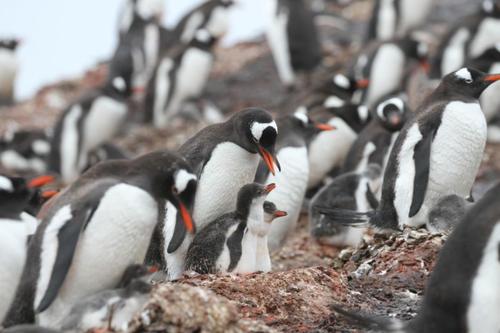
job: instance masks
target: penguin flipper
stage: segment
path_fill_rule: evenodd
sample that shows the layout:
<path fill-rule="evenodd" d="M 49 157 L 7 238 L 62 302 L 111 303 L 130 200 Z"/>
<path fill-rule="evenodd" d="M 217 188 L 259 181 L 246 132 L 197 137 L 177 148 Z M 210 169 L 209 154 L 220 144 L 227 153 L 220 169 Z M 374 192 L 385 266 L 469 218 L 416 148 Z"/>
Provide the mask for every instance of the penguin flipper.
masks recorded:
<path fill-rule="evenodd" d="M 172 253 L 176 251 L 181 245 L 186 235 L 186 228 L 179 215 L 176 216 L 176 221 L 173 235 L 168 245 L 167 249 L 167 253 Z"/>
<path fill-rule="evenodd" d="M 412 202 L 409 213 L 410 218 L 416 215 L 419 211 L 424 201 L 429 179 L 430 163 L 431 147 L 435 132 L 435 131 L 423 137 L 416 145 L 414 151 L 415 174 L 414 178 Z"/>
<path fill-rule="evenodd" d="M 91 219 L 98 206 L 93 207 L 87 207 L 87 209 L 72 210 L 69 218 L 62 223 L 57 231 L 57 253 L 55 253 L 55 260 L 52 267 L 50 279 L 45 293 L 36 310 L 39 313 L 47 309 L 52 303 L 56 297 L 65 279 L 71 265 L 78 241 L 81 233 Z"/>
<path fill-rule="evenodd" d="M 401 321 L 394 319 L 387 319 L 370 317 L 361 315 L 344 309 L 340 305 L 331 304 L 330 306 L 332 310 L 341 315 L 347 319 L 351 322 L 360 326 L 367 329 L 385 332 L 401 332 L 402 329 L 404 329 L 404 325 Z"/>
<path fill-rule="evenodd" d="M 361 213 L 354 211 L 343 209 L 330 208 L 326 207 L 321 207 L 319 206 L 315 208 L 320 214 L 327 216 L 331 220 L 342 225 L 346 226 L 363 228 L 369 226 L 369 221 L 372 216 L 375 215 L 375 211 Z"/>

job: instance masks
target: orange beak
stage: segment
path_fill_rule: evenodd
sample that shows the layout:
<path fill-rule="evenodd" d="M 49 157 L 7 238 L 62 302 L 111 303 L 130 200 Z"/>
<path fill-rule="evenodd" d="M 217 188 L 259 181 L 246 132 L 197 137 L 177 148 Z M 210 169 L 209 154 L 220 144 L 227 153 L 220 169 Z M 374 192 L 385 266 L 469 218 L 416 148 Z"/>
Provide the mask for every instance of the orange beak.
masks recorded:
<path fill-rule="evenodd" d="M 431 68 L 430 63 L 426 60 L 421 60 L 420 65 L 420 66 L 423 70 L 424 72 L 428 74 L 429 73 Z"/>
<path fill-rule="evenodd" d="M 500 79 L 500 74 L 492 74 L 494 75 L 489 75 L 485 76 L 484 81 L 492 82 L 499 81 Z"/>
<path fill-rule="evenodd" d="M 357 87 L 360 89 L 364 89 L 368 87 L 370 82 L 368 79 L 362 79 L 357 81 Z"/>
<path fill-rule="evenodd" d="M 315 123 L 314 126 L 318 129 L 322 131 L 329 131 L 334 130 L 337 128 L 333 126 L 328 124 L 319 123 Z"/>
<path fill-rule="evenodd" d="M 272 155 L 265 149 L 259 145 L 258 146 L 259 152 L 261 156 L 272 175 L 275 175 L 275 163 Z M 278 169 L 280 169 L 279 164 L 278 165 Z"/>
<path fill-rule="evenodd" d="M 182 219 L 188 232 L 192 233 L 193 235 L 195 232 L 195 227 L 190 214 L 187 209 L 183 203 L 179 201 L 179 208 L 181 216 Z"/>
<path fill-rule="evenodd" d="M 158 270 L 158 266 L 154 265 L 153 265 L 149 267 L 148 270 L 149 273 L 153 273 L 158 272 L 159 268 Z"/>
<path fill-rule="evenodd" d="M 145 92 L 145 88 L 143 87 L 133 87 L 132 91 L 133 91 L 134 94 L 143 94 Z"/>
<path fill-rule="evenodd" d="M 33 179 L 28 183 L 28 187 L 33 188 L 37 188 L 51 183 L 54 182 L 55 178 L 54 176 L 46 175 L 42 176 L 40 176 Z"/>
<path fill-rule="evenodd" d="M 288 215 L 287 212 L 278 210 L 274 213 L 274 217 L 276 218 L 283 217 Z"/>
<path fill-rule="evenodd" d="M 267 193 L 270 193 L 272 191 L 276 188 L 276 184 L 274 183 L 270 183 L 272 184 L 268 184 L 265 188 L 265 192 Z"/>
<path fill-rule="evenodd" d="M 47 200 L 50 199 L 59 193 L 59 191 L 53 190 L 48 190 L 43 192 L 42 192 L 41 196 L 42 198 Z"/>

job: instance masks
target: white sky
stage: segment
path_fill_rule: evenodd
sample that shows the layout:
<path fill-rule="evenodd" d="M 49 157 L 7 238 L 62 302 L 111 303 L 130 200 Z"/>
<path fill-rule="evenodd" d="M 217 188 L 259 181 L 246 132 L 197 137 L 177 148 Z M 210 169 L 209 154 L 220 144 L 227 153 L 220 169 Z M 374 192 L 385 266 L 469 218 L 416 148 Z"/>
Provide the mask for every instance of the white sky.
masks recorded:
<path fill-rule="evenodd" d="M 116 29 L 117 16 L 123 0 L 0 0 L 0 37 L 14 36 L 23 39 L 23 44 L 17 49 L 20 68 L 16 84 L 16 94 L 18 98 L 28 98 L 45 84 L 79 75 L 100 60 L 108 58 L 114 50 L 117 36 Z M 233 10 L 231 18 L 231 28 L 223 44 L 229 45 L 237 41 L 253 37 L 262 32 L 263 27 L 262 16 L 260 7 L 264 0 L 239 0 L 239 4 Z M 203 0 L 165 0 L 165 21 L 168 26 L 172 26 L 184 12 Z"/>

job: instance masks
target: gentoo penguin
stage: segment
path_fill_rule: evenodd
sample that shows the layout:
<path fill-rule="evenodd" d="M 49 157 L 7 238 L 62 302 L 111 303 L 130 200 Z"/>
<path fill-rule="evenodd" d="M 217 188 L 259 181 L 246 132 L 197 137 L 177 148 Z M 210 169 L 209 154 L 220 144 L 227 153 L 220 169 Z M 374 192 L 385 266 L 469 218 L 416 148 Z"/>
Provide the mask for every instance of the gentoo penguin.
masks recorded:
<path fill-rule="evenodd" d="M 399 132 L 403 126 L 410 113 L 406 100 L 398 95 L 393 95 L 383 99 L 376 106 L 372 113 L 372 119 L 368 125 L 360 132 L 356 140 L 353 144 L 346 158 L 343 168 L 344 172 L 363 172 L 368 164 L 377 164 L 384 170 L 392 145 L 395 141 Z"/>
<path fill-rule="evenodd" d="M 360 243 L 365 229 L 361 228 L 344 226 L 328 216 L 321 213 L 320 209 L 327 206 L 331 209 L 342 209 L 360 212 L 376 209 L 378 204 L 375 194 L 378 190 L 381 184 L 381 169 L 379 165 L 375 164 L 370 164 L 361 172 L 351 172 L 343 174 L 333 179 L 332 182 L 320 189 L 310 201 L 309 206 L 309 219 L 311 235 L 320 243 L 337 246 L 356 246 Z"/>
<path fill-rule="evenodd" d="M 422 332 L 460 333 L 485 332 L 498 332 L 500 328 L 500 318 L 498 314 L 500 310 L 500 287 L 498 283 L 500 276 L 500 262 L 499 258 L 500 238 L 500 207 L 497 200 L 500 195 L 500 186 L 496 185 L 465 214 L 458 225 L 449 237 L 440 252 L 439 257 L 427 284 L 424 297 L 417 315 L 414 319 L 405 323 L 395 320 L 369 318 L 343 310 L 341 306 L 334 306 L 335 311 L 354 319 L 363 326 L 382 331 L 413 333 Z"/>
<path fill-rule="evenodd" d="M 385 41 L 397 37 L 403 37 L 412 29 L 422 25 L 425 21 L 433 5 L 433 0 L 427 0 L 416 2 L 412 0 L 376 0 L 373 9 L 368 28 L 368 40 L 374 40 Z"/>
<path fill-rule="evenodd" d="M 347 76 L 341 73 L 336 73 L 332 76 L 328 76 L 328 78 L 324 80 L 319 82 L 313 89 L 313 94 L 317 95 L 317 99 L 319 99 L 321 104 L 325 103 L 328 97 L 333 96 L 339 98 L 344 101 L 350 101 L 355 93 L 359 90 L 366 89 L 370 82 L 366 79 L 362 79 L 357 81 L 351 76 Z"/>
<path fill-rule="evenodd" d="M 296 71 L 304 71 L 309 72 L 315 69 L 320 63 L 322 59 L 321 48 L 317 29 L 314 22 L 313 14 L 305 0 L 270 0 L 266 1 L 268 22 L 266 32 L 267 38 L 278 72 L 280 79 L 285 86 L 290 87 L 294 85 Z"/>
<path fill-rule="evenodd" d="M 28 182 L 23 178 L 0 175 L 0 292 L 2 296 L 0 299 L 0 320 L 3 320 L 15 295 L 15 291 L 20 279 L 26 257 L 28 239 L 36 230 L 38 222 L 34 217 L 25 212 L 33 195 L 35 188 L 44 185 L 53 179 L 46 177 L 40 177 Z"/>
<path fill-rule="evenodd" d="M 487 50 L 478 57 L 467 62 L 467 66 L 484 72 L 493 74 L 496 73 L 500 73 L 500 42 L 496 46 Z M 496 82 L 488 87 L 481 96 L 480 101 L 482 109 L 488 122 L 496 115 L 500 112 L 500 102 L 498 98 L 500 91 L 500 83 Z"/>
<path fill-rule="evenodd" d="M 127 113 L 127 98 L 131 93 L 130 77 L 111 76 L 108 83 L 103 87 L 90 92 L 68 106 L 59 118 L 55 127 L 51 145 L 50 155 L 48 161 L 49 170 L 60 174 L 63 182 L 69 183 L 75 180 L 88 165 L 88 153 L 115 136 L 125 120 Z"/>
<path fill-rule="evenodd" d="M 451 28 L 443 39 L 433 60 L 430 73 L 430 78 L 438 80 L 450 73 L 459 69 L 465 65 L 467 60 L 478 57 L 488 49 L 493 47 L 500 42 L 500 38 L 497 32 L 500 28 L 500 4 L 494 0 L 483 0 L 481 10 L 477 13 L 459 21 Z"/>
<path fill-rule="evenodd" d="M 1 39 L 0 42 L 0 106 L 7 106 L 12 104 L 14 100 L 14 85 L 17 72 L 18 68 L 18 64 L 15 51 L 19 44 L 19 40 L 13 39 Z"/>
<path fill-rule="evenodd" d="M 122 160 L 103 162 L 90 169 L 75 182 L 53 199 L 43 215 L 43 219 L 29 245 L 27 260 L 15 298 L 3 324 L 7 327 L 21 323 L 33 323 L 37 318 L 37 323 L 49 327 L 58 328 L 74 304 L 82 298 L 116 286 L 129 265 L 143 263 L 154 230 L 158 221 L 160 208 L 167 199 L 180 213 L 180 224 L 189 232 L 194 232 L 194 225 L 188 211 L 195 193 L 196 179 L 187 162 L 177 154 L 161 151 L 141 156 L 133 160 Z"/>
<path fill-rule="evenodd" d="M 50 139 L 45 131 L 37 130 L 20 130 L 18 131 L 8 131 L 0 141 L 0 164 L 7 170 L 15 172 L 33 172 L 39 174 L 46 172 L 47 166 L 47 159 L 50 152 Z"/>
<path fill-rule="evenodd" d="M 196 33 L 194 38 L 187 44 L 180 44 L 168 51 L 161 59 L 157 68 L 148 85 L 146 100 L 147 121 L 152 121 L 155 127 L 164 128 L 168 125 L 170 120 L 179 112 L 184 102 L 191 98 L 199 97 L 203 90 L 206 84 L 214 62 L 213 48 L 218 38 L 212 35 L 206 29 L 200 29 Z"/>
<path fill-rule="evenodd" d="M 203 274 L 213 274 L 221 272 L 250 273 L 257 271 L 257 263 L 263 271 L 270 271 L 269 251 L 265 252 L 267 245 L 265 237 L 269 230 L 270 221 L 266 220 L 264 216 L 264 202 L 268 194 L 275 188 L 275 184 L 270 184 L 266 186 L 255 183 L 251 183 L 242 187 L 237 196 L 236 210 L 221 216 L 207 225 L 197 233 L 188 249 L 186 257 L 186 270 L 191 270 Z M 272 212 L 273 207 L 267 203 L 268 214 L 274 216 L 277 212 Z M 276 215 L 284 215 L 282 212 Z"/>
<path fill-rule="evenodd" d="M 272 224 L 268 237 L 269 250 L 274 251 L 281 247 L 289 234 L 293 232 L 298 221 L 301 210 L 303 200 L 306 192 L 309 174 L 308 150 L 307 145 L 311 138 L 322 131 L 327 131 L 334 130 L 333 126 L 327 124 L 315 123 L 308 116 L 304 108 L 299 108 L 295 113 L 277 118 L 276 122 L 280 131 L 277 139 L 276 146 L 277 158 L 283 166 L 282 172 L 275 175 L 270 174 L 269 170 L 263 161 L 261 161 L 255 179 L 256 182 L 264 184 L 273 183 L 277 184 L 277 189 L 268 195 L 268 200 L 274 203 L 281 209 L 285 210 L 288 214 L 287 218 L 282 218 L 279 223 Z"/>
<path fill-rule="evenodd" d="M 313 137 L 309 145 L 308 151 L 310 170 L 309 174 L 308 189 L 313 189 L 319 186 L 321 183 L 331 171 L 342 166 L 349 150 L 356 139 L 358 134 L 369 121 L 370 116 L 368 108 L 364 106 L 345 101 L 336 96 L 331 96 L 324 102 L 324 106 L 316 113 L 311 113 L 311 118 L 335 127 L 335 131 L 325 131 L 320 133 Z"/>
<path fill-rule="evenodd" d="M 383 42 L 370 47 L 358 56 L 354 69 L 357 80 L 368 79 L 370 83 L 366 90 L 362 91 L 355 95 L 353 101 L 368 106 L 371 110 L 381 98 L 396 91 L 401 91 L 405 85 L 409 72 L 415 68 L 411 64 L 415 62 L 420 64 L 421 68 L 426 71 L 428 70 L 428 48 L 426 44 L 411 37 Z"/>
<path fill-rule="evenodd" d="M 157 24 L 161 24 L 163 16 L 164 8 L 164 0 L 125 0 L 123 6 L 120 13 L 119 22 L 119 31 L 120 35 L 126 34 L 129 30 L 133 23 L 135 15 L 146 21 L 152 20 Z"/>
<path fill-rule="evenodd" d="M 173 41 L 187 44 L 195 37 L 196 33 L 199 29 L 205 29 L 213 36 L 221 37 L 227 32 L 229 23 L 229 14 L 230 8 L 234 5 L 235 1 L 231 0 L 207 0 L 184 15 L 182 19 L 177 24 L 173 32 Z"/>
<path fill-rule="evenodd" d="M 256 108 L 250 108 L 238 112 L 225 122 L 208 126 L 204 128 L 180 147 L 179 152 L 191 165 L 199 180 L 194 202 L 193 217 L 197 227 L 201 229 L 206 225 L 220 216 L 233 211 L 236 204 L 238 191 L 246 184 L 251 183 L 254 179 L 259 162 L 259 154 L 273 175 L 277 169 L 282 170 L 275 155 L 275 143 L 279 132 L 276 123 L 267 111 Z M 176 217 L 173 213 L 175 209 L 167 209 L 162 234 L 165 245 L 163 253 L 167 267 L 167 272 L 170 279 L 178 279 L 184 271 L 186 251 L 193 237 L 174 229 Z"/>
<path fill-rule="evenodd" d="M 338 220 L 343 220 L 347 224 L 370 220 L 369 224 L 380 229 L 401 229 L 404 225 L 419 226 L 427 224 L 429 212 L 440 199 L 452 194 L 465 198 L 469 195 L 483 156 L 487 133 L 486 122 L 479 103 L 480 94 L 494 82 L 500 80 L 500 75 L 492 75 L 468 68 L 463 68 L 446 76 L 435 90 L 420 107 L 415 114 L 404 126 L 395 142 L 388 161 L 384 176 L 381 201 L 377 210 L 362 214 L 351 213 L 347 211 L 323 210 L 327 215 Z"/>
<path fill-rule="evenodd" d="M 81 300 L 73 306 L 69 314 L 64 320 L 61 326 L 61 330 L 65 332 L 86 332 L 92 329 L 103 328 L 111 329 L 117 331 L 122 330 L 126 330 L 128 324 L 141 310 L 150 297 L 150 293 L 152 286 L 148 281 L 148 274 L 151 274 L 149 268 L 143 265 L 132 265 L 127 268 L 118 289 L 106 290 L 85 298 Z M 125 276 L 130 275 L 129 271 L 132 271 L 133 276 Z M 122 285 L 124 279 L 128 280 Z"/>

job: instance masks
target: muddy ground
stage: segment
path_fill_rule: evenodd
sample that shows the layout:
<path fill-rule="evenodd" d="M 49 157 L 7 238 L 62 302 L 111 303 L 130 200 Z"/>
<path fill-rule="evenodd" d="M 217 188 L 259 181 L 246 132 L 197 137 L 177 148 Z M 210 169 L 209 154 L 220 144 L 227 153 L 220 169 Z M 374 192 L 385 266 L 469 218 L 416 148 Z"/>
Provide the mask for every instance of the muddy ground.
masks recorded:
<path fill-rule="evenodd" d="M 266 274 L 259 273 L 243 276 L 226 275 L 187 276 L 177 282 L 156 285 L 146 309 L 130 325 L 128 332 L 359 332 L 354 326 L 331 311 L 330 305 L 334 303 L 371 314 L 409 319 L 415 315 L 429 275 L 445 239 L 443 235 L 430 235 L 424 230 L 406 230 L 400 234 L 389 236 L 367 235 L 364 244 L 356 249 L 338 249 L 316 243 L 308 236 L 307 217 L 303 216 L 296 230 L 282 249 L 273 255 L 273 272 Z M 304 84 L 294 92 L 286 92 L 279 83 L 268 48 L 262 38 L 227 49 L 217 48 L 217 61 L 204 97 L 213 102 L 226 114 L 251 106 L 260 106 L 277 113 L 290 112 L 302 96 L 307 95 L 309 86 Z M 107 67 L 103 65 L 90 70 L 82 78 L 58 83 L 44 88 L 33 98 L 8 109 L 0 110 L 0 132 L 11 126 L 49 129 L 66 104 L 90 88 L 102 82 Z M 338 7 L 331 7 L 335 24 L 344 28 L 322 27 L 326 56 L 325 65 L 314 74 L 320 77 L 334 68 L 341 68 L 342 60 L 348 60 L 360 45 L 362 38 L 357 38 L 347 48 L 348 35 L 360 35 L 369 9 L 366 2 L 359 2 L 337 12 Z M 175 149 L 205 124 L 195 121 L 178 121 L 167 130 L 158 130 L 136 123 L 141 117 L 141 109 L 133 102 L 131 119 L 115 143 L 135 155 L 159 148 Z M 488 145 L 487 149 L 474 191 L 477 196 L 484 192 L 498 176 L 500 169 L 499 146 Z M 470 12 L 471 1 L 441 1 L 432 18 L 436 31 L 442 30 L 442 22 L 456 19 L 456 15 Z M 453 12 L 446 6 L 451 4 L 456 6 Z M 338 18 L 340 12 L 346 18 Z"/>

